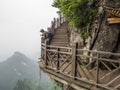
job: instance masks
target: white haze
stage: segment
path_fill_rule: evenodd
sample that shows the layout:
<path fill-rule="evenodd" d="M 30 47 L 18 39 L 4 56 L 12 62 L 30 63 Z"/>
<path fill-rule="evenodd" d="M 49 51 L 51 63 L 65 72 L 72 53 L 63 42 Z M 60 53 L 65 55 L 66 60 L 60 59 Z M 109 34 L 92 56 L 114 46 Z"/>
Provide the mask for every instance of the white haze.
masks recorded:
<path fill-rule="evenodd" d="M 55 17 L 57 17 L 56 11 L 58 10 L 54 8 L 51 5 L 53 1 L 54 0 L 0 0 L 0 61 L 2 61 L 6 59 L 10 56 L 16 51 L 19 51 L 29 56 L 35 53 L 39 53 L 40 51 L 40 34 L 39 30 L 42 28 L 45 29 L 50 26 L 50 24 L 51 20 Z"/>

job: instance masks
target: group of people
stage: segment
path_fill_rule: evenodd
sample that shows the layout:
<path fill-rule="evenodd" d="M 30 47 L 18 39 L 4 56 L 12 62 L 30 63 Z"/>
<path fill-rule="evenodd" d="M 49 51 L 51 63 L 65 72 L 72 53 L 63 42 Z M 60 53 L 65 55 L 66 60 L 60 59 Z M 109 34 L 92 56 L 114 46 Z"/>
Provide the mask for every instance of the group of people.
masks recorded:
<path fill-rule="evenodd" d="M 47 43 L 49 46 L 52 38 L 52 34 L 49 28 L 48 31 L 46 31 L 43 29 L 42 29 L 39 31 L 43 34 L 41 34 L 42 38 L 41 37 L 42 43 L 46 43 L 44 42 L 47 41 Z"/>

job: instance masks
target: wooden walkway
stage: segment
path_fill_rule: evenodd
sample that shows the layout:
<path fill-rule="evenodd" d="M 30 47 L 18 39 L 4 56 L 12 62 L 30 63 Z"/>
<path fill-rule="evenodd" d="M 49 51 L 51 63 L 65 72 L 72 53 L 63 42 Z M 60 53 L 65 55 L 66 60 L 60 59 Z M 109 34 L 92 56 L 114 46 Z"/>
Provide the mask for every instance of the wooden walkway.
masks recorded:
<path fill-rule="evenodd" d="M 107 20 L 109 24 L 116 24 L 120 23 L 120 18 L 119 18 L 113 17 L 115 18 L 108 18 Z"/>
<path fill-rule="evenodd" d="M 112 15 L 117 16 L 115 17 L 120 17 L 120 8 L 115 8 L 104 6 L 105 10 Z"/>
<path fill-rule="evenodd" d="M 115 8 L 104 6 L 105 11 L 107 11 L 111 16 L 112 17 L 107 19 L 107 20 L 109 24 L 116 24 L 120 23 L 120 8 Z"/>
<path fill-rule="evenodd" d="M 59 19 L 54 19 L 50 28 L 51 31 L 53 35 L 50 45 L 47 45 L 47 44 L 46 40 L 45 42 L 41 44 L 41 58 L 39 62 L 39 65 L 41 69 L 45 72 L 49 74 L 50 77 L 64 84 L 68 84 L 72 87 L 78 90 L 81 90 L 81 87 L 85 89 L 86 90 L 120 90 L 120 53 L 115 53 L 99 51 L 89 50 L 78 49 L 77 46 L 78 46 L 77 43 L 73 44 L 74 45 L 70 47 L 66 47 L 68 42 L 69 42 L 67 32 L 67 24 L 64 19 L 60 17 Z M 116 17 L 114 18 L 108 18 L 108 20 L 109 24 L 120 23 L 120 10 L 113 8 L 108 7 L 104 7 L 107 12 L 110 13 Z"/>
<path fill-rule="evenodd" d="M 50 29 L 53 34 L 56 34 L 57 32 L 57 35 L 53 35 L 53 40 L 51 40 L 51 45 L 47 45 L 47 41 L 41 44 L 41 58 L 39 62 L 39 65 L 41 69 L 45 72 L 49 74 L 50 77 L 64 84 L 68 84 L 72 87 L 78 90 L 82 90 L 79 88 L 83 87 L 84 89 L 91 90 L 120 90 L 120 53 L 115 53 L 99 51 L 88 50 L 78 49 L 77 46 L 78 46 L 77 43 L 76 43 L 70 47 L 66 47 L 68 42 L 68 36 L 65 36 L 66 33 L 67 35 L 67 29 L 65 21 L 63 18 L 61 18 L 59 19 L 53 21 Z M 111 24 L 117 20 L 113 18 L 109 19 L 108 19 Z M 59 36 L 59 34 L 64 35 L 64 37 Z M 117 24 L 119 22 L 118 20 Z"/>
<path fill-rule="evenodd" d="M 66 81 L 67 82 L 77 85 L 81 87 L 87 88 L 91 90 L 120 90 L 120 58 L 119 60 L 120 54 L 118 53 L 114 53 L 98 51 L 87 50 L 77 49 L 77 44 L 73 45 L 72 48 L 64 47 L 54 46 L 43 44 L 42 45 L 42 53 L 41 58 L 39 64 L 40 64 L 40 68 L 44 71 L 53 76 L 61 79 Z M 95 89 L 96 88 L 98 89 Z"/>

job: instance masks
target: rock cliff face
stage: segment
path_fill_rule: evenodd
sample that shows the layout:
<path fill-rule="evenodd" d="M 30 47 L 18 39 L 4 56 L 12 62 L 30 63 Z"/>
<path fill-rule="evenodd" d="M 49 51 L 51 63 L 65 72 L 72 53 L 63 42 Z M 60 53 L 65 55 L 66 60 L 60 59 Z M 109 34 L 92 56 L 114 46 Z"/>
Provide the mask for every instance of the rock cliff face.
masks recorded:
<path fill-rule="evenodd" d="M 106 14 L 105 17 L 103 18 L 105 18 L 102 22 L 102 24 L 97 38 L 95 43 L 94 44 L 93 48 L 91 49 L 95 49 L 101 51 L 116 52 L 118 51 L 116 51 L 119 45 L 118 46 L 120 34 L 120 26 L 116 24 L 117 25 L 113 24 L 115 25 L 107 25 L 106 22 Z"/>
<path fill-rule="evenodd" d="M 98 35 L 95 42 L 94 41 L 94 45 L 92 49 L 95 49 L 100 51 L 115 52 L 120 52 L 120 39 L 119 41 L 120 37 L 119 39 L 120 35 L 120 24 L 110 24 L 110 26 L 107 22 L 107 18 L 110 17 L 108 13 L 106 11 L 103 17 L 103 19 L 101 18 L 102 19 L 100 28 Z M 114 0 L 106 0 L 105 5 L 109 5 L 111 7 L 117 7 L 118 9 L 119 5 L 119 2 L 115 2 Z"/>
<path fill-rule="evenodd" d="M 72 35 L 70 36 L 75 38 L 70 41 L 73 42 L 77 42 L 83 45 L 82 47 L 80 45 L 79 48 L 83 48 L 84 48 L 92 50 L 104 51 L 111 52 L 120 52 L 120 24 L 108 24 L 107 19 L 109 17 L 110 17 L 109 13 L 104 10 L 103 7 L 101 9 L 101 5 L 99 5 L 98 10 L 98 15 L 96 15 L 97 17 L 94 25 L 94 22 L 93 24 L 93 28 L 90 36 L 84 41 L 85 40 L 78 40 L 82 38 L 80 36 L 79 34 L 79 39 L 78 38 L 78 34 L 76 37 L 74 34 L 70 34 Z M 101 3 L 104 7 L 104 5 L 107 6 L 113 7 L 120 8 L 120 2 L 119 2 L 116 0 L 101 0 L 100 4 Z M 96 26 L 95 23 L 96 25 L 96 20 L 97 22 L 97 30 L 95 30 Z M 77 41 L 76 40 L 77 37 Z"/>

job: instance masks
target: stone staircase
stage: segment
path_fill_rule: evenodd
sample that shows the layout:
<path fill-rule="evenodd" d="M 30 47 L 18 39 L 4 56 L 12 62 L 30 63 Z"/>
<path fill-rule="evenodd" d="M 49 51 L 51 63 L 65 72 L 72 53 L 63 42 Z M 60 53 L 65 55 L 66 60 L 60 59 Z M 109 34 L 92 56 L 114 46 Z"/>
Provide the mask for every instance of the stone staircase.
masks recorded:
<path fill-rule="evenodd" d="M 68 23 L 66 22 L 62 23 L 54 32 L 54 34 L 51 41 L 51 45 L 56 46 L 63 46 L 63 47 L 67 46 L 68 42 L 69 42 L 68 35 Z"/>

